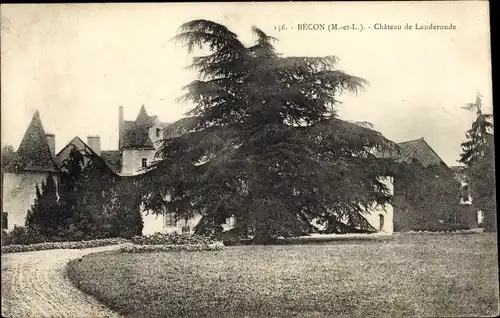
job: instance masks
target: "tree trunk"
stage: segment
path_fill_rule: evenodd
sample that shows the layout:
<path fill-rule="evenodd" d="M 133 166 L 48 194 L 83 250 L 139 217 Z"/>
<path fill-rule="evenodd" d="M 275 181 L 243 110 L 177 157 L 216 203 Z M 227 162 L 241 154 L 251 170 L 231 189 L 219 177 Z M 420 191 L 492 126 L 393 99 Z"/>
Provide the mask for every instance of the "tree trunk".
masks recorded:
<path fill-rule="evenodd" d="M 325 229 L 326 233 L 332 234 L 330 233 L 338 234 L 339 232 L 337 228 L 338 223 L 335 215 L 330 215 L 328 218 L 326 230 Z"/>

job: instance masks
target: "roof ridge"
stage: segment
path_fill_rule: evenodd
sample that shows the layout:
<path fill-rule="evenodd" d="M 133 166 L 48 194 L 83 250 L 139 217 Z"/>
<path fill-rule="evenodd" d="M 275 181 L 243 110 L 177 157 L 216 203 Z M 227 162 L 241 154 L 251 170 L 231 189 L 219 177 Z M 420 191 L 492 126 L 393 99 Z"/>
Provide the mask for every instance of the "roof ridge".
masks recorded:
<path fill-rule="evenodd" d="M 407 143 L 411 142 L 420 141 L 424 140 L 424 137 L 420 137 L 422 138 L 418 138 L 410 140 L 399 142 L 397 143 L 399 144 L 403 143 Z"/>

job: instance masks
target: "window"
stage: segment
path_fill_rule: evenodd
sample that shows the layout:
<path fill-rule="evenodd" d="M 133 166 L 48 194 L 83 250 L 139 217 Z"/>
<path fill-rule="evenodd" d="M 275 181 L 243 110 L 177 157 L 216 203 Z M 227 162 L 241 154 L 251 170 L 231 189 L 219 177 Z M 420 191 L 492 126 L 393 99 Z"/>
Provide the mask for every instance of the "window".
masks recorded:
<path fill-rule="evenodd" d="M 226 223 L 228 226 L 229 227 L 234 227 L 235 225 L 235 218 L 233 217 L 228 218 L 226 219 Z"/>
<path fill-rule="evenodd" d="M 142 162 L 141 166 L 144 168 L 148 167 L 147 166 L 147 158 L 142 158 Z"/>
<path fill-rule="evenodd" d="M 2 212 L 1 227 L 2 230 L 7 230 L 8 228 L 8 213 L 4 212 Z"/>
<path fill-rule="evenodd" d="M 384 226 L 384 217 L 381 213 L 379 216 L 379 230 L 382 231 Z"/>
<path fill-rule="evenodd" d="M 484 215 L 483 210 L 482 212 L 481 210 L 477 212 L 477 218 L 478 226 L 480 227 L 484 224 L 482 224 L 484 219 Z"/>
<path fill-rule="evenodd" d="M 156 131 L 156 137 L 160 137 L 161 133 L 161 129 L 159 128 L 157 128 Z"/>
<path fill-rule="evenodd" d="M 164 214 L 164 227 L 172 227 L 176 226 L 176 222 L 173 214 L 171 213 L 168 213 Z"/>

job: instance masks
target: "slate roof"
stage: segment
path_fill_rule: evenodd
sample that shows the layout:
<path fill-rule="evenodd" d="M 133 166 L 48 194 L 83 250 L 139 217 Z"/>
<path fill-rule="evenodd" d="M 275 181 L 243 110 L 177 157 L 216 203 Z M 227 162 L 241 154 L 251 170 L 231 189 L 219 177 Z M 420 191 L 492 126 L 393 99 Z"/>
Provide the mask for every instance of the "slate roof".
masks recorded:
<path fill-rule="evenodd" d="M 400 155 L 398 159 L 400 162 L 404 162 L 405 160 L 409 158 L 412 153 L 419 145 L 423 140 L 424 142 L 424 138 L 419 138 L 421 139 L 417 139 L 403 142 L 397 144 L 400 150 Z"/>
<path fill-rule="evenodd" d="M 120 173 L 122 168 L 121 161 L 121 154 L 119 150 L 108 150 L 104 151 L 101 151 L 101 157 L 112 170 L 116 173 Z"/>
<path fill-rule="evenodd" d="M 399 153 L 393 152 L 377 153 L 377 157 L 388 158 L 393 158 L 396 162 L 400 163 L 404 162 L 409 163 L 415 159 L 417 160 L 425 166 L 427 166 L 431 164 L 435 164 L 436 158 L 442 164 L 447 166 L 437 153 L 430 146 L 423 138 L 418 138 L 420 139 L 416 139 L 403 142 L 397 143 L 399 149 Z M 425 145 L 426 150 L 425 152 L 417 151 L 423 143 L 424 147 Z"/>
<path fill-rule="evenodd" d="M 123 121 L 123 135 L 120 144 L 120 149 L 127 148 L 135 148 L 150 149 L 154 149 L 154 145 L 149 136 L 149 128 L 154 125 L 155 121 L 157 120 L 157 116 L 149 116 L 146 111 L 146 110 L 143 104 L 135 121 Z"/>
<path fill-rule="evenodd" d="M 144 105 L 142 105 L 138 115 L 135 121 L 136 125 L 145 126 L 152 126 L 154 122 L 154 120 L 156 116 L 149 116 L 147 113 Z"/>
<path fill-rule="evenodd" d="M 12 163 L 7 167 L 6 171 L 34 171 L 57 172 L 58 170 L 55 164 L 48 144 L 46 135 L 40 117 L 38 109 L 33 116 L 30 124 L 28 127 L 16 153 L 16 156 Z"/>

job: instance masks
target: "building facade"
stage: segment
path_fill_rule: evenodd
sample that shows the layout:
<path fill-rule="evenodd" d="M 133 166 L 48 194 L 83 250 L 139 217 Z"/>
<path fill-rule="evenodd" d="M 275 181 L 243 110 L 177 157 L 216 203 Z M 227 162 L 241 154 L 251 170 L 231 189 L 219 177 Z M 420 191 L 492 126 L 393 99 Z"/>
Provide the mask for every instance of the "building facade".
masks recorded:
<path fill-rule="evenodd" d="M 9 230 L 16 225 L 24 225 L 26 215 L 36 196 L 36 184 L 40 185 L 52 176 L 57 182 L 61 164 L 69 155 L 70 150 L 73 146 L 82 151 L 89 150 L 102 159 L 115 174 L 122 177 L 129 177 L 139 175 L 145 172 L 147 167 L 155 161 L 166 126 L 172 134 L 179 122 L 171 124 L 160 121 L 158 117 L 148 115 L 146 108 L 142 106 L 135 120 L 124 120 L 122 105 L 118 110 L 119 129 L 118 134 L 118 150 L 102 150 L 100 136 L 87 136 L 86 143 L 77 136 L 56 154 L 55 149 L 55 135 L 45 133 L 38 110 L 34 115 L 16 153 L 16 160 L 2 173 L 2 189 L 3 193 L 2 212 L 2 228 Z M 383 182 L 394 196 L 394 205 L 373 206 L 364 217 L 372 227 L 378 231 L 390 234 L 396 229 L 405 229 L 407 220 L 416 212 L 404 204 L 405 200 L 398 186 L 398 181 L 391 177 L 384 177 Z M 440 165 L 447 168 L 442 160 L 423 138 L 398 143 L 399 154 L 376 154 L 380 157 L 390 156 L 398 163 L 409 163 L 416 160 L 424 166 Z M 173 214 L 158 214 L 142 209 L 144 227 L 143 234 L 163 232 L 192 233 L 201 216 L 188 220 L 176 220 Z M 228 224 L 233 224 L 235 220 L 229 220 L 224 228 L 229 229 Z M 190 119 L 186 118 L 178 121 L 183 122 Z M 463 202 L 465 207 L 469 202 Z"/>
<path fill-rule="evenodd" d="M 2 229 L 10 230 L 16 226 L 24 226 L 27 212 L 31 207 L 36 197 L 36 185 L 41 186 L 42 182 L 46 182 L 47 178 L 53 177 L 57 187 L 59 170 L 53 160 L 55 147 L 55 139 L 54 135 L 45 133 L 38 110 L 36 111 L 16 152 L 14 159 L 6 168 L 2 173 Z"/>
<path fill-rule="evenodd" d="M 80 137 L 75 137 L 57 153 L 55 153 L 55 135 L 45 133 L 39 112 L 36 111 L 16 152 L 15 159 L 2 173 L 2 229 L 11 230 L 16 226 L 24 226 L 27 213 L 35 201 L 36 195 L 36 186 L 46 182 L 48 177 L 53 177 L 57 185 L 61 166 L 73 147 L 84 153 L 91 151 L 105 162 L 108 167 L 118 176 L 127 177 L 141 174 L 155 159 L 155 154 L 163 137 L 163 129 L 169 124 L 160 122 L 157 116 L 148 116 L 146 109 L 143 105 L 135 121 L 127 121 L 123 119 L 123 107 L 119 107 L 119 141 L 118 150 L 102 150 L 100 136 L 88 135 L 86 143 Z M 158 215 L 144 209 L 142 213 L 144 226 L 142 234 L 151 234 L 155 232 L 163 232 L 192 233 L 200 218 L 185 220 L 175 220 L 173 214 Z"/>

